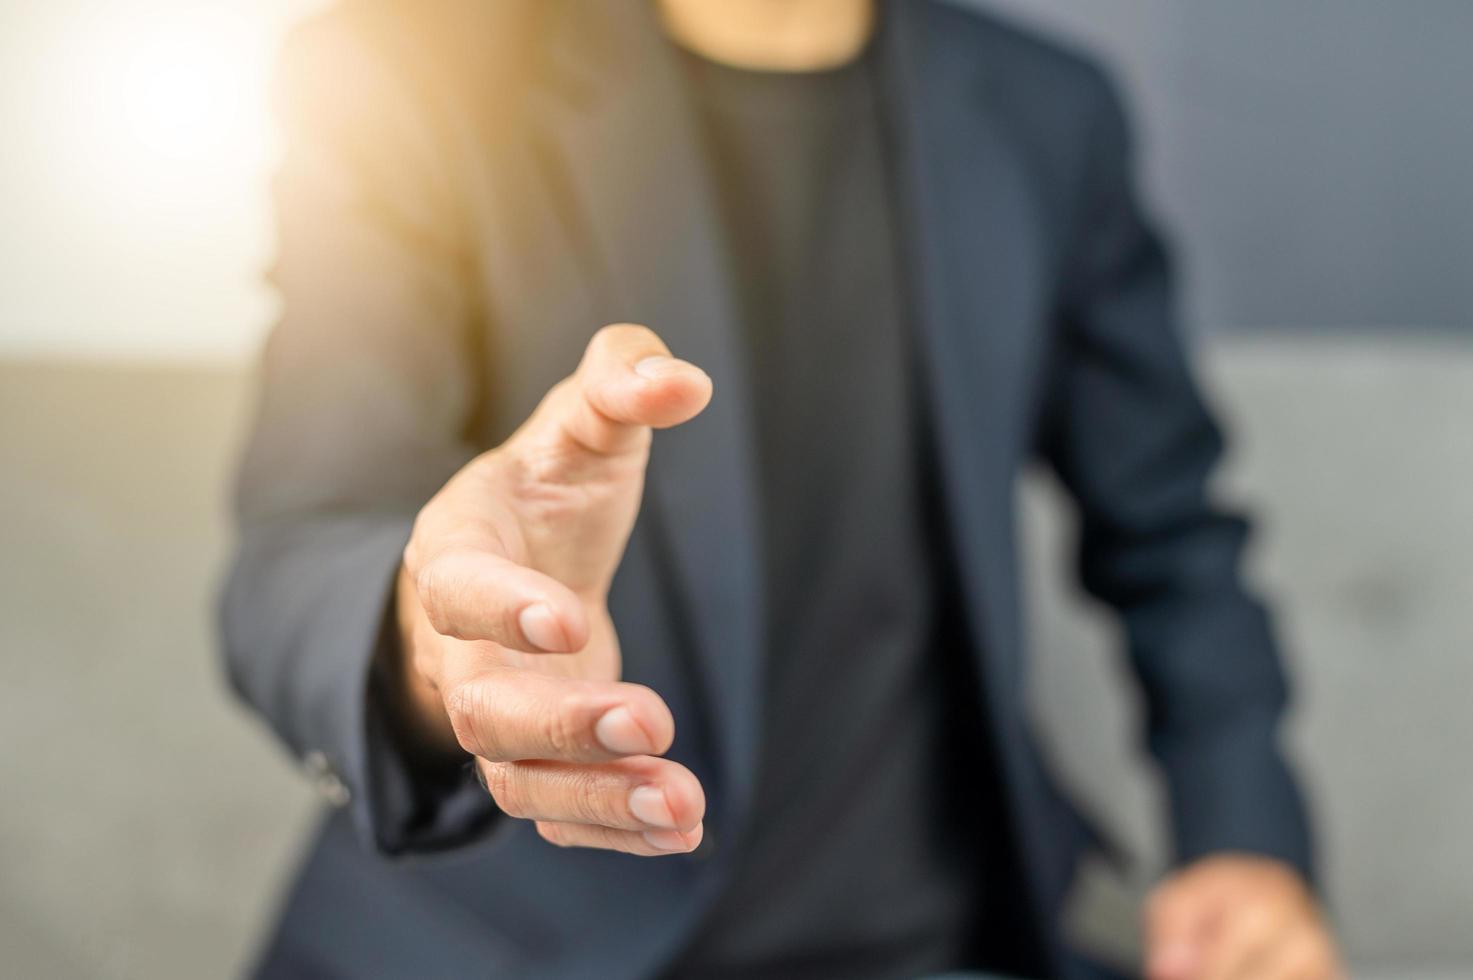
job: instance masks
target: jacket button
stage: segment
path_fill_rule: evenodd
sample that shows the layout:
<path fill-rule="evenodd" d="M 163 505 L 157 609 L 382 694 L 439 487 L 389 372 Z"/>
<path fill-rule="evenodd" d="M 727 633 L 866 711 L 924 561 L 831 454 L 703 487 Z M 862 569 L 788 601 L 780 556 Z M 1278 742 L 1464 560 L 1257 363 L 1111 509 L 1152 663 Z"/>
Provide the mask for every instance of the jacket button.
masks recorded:
<path fill-rule="evenodd" d="M 303 756 L 303 765 L 309 778 L 317 790 L 330 805 L 337 807 L 346 806 L 351 800 L 351 792 L 346 784 L 335 770 L 325 753 L 314 749 Z"/>

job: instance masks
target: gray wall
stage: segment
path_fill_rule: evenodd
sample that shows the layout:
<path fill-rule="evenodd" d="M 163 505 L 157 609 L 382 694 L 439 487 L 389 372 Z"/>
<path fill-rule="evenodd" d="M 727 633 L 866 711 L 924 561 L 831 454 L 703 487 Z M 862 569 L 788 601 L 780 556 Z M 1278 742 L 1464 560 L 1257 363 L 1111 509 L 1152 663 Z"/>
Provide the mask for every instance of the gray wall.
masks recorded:
<path fill-rule="evenodd" d="M 1473 1 L 1456 0 L 986 0 L 984 5 L 1051 28 L 1109 56 L 1130 91 L 1143 131 L 1151 193 L 1189 258 L 1189 308 L 1194 322 L 1211 330 L 1239 327 L 1438 327 L 1473 333 L 1473 34 Z"/>
<path fill-rule="evenodd" d="M 1468 833 L 1473 797 L 1466 756 L 1473 734 L 1468 692 L 1473 685 L 1473 566 L 1473 425 L 1473 343 L 1457 338 L 1409 340 L 1321 333 L 1291 337 L 1225 335 L 1203 344 L 1201 364 L 1207 385 L 1234 438 L 1218 494 L 1255 517 L 1250 578 L 1274 608 L 1295 696 L 1286 741 L 1306 783 L 1316 824 L 1322 879 L 1356 979 L 1473 978 L 1473 836 Z M 1023 498 L 1035 718 L 1071 793 L 1101 817 L 1136 859 L 1130 870 L 1138 896 L 1161 865 L 1164 848 L 1157 781 L 1139 756 L 1139 704 L 1124 671 L 1119 628 L 1071 584 L 1074 526 L 1056 486 L 1037 480 Z M 1130 923 L 1135 908 L 1127 901 L 1119 921 Z"/>

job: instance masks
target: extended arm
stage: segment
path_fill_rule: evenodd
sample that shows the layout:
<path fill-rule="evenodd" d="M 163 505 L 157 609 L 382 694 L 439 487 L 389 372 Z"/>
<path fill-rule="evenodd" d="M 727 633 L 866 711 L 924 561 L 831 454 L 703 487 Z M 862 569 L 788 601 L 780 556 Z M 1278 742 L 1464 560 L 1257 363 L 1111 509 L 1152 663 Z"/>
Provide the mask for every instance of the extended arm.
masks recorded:
<path fill-rule="evenodd" d="M 1084 587 L 1123 616 L 1131 660 L 1145 696 L 1149 746 L 1166 776 L 1179 865 L 1189 866 L 1159 890 L 1150 908 L 1148 951 L 1152 978 L 1330 976 L 1335 956 L 1307 887 L 1312 861 L 1308 824 L 1298 789 L 1279 749 L 1279 726 L 1288 699 L 1279 654 L 1265 610 L 1244 588 L 1241 565 L 1248 526 L 1211 502 L 1209 484 L 1224 441 L 1200 394 L 1176 332 L 1168 257 L 1135 198 L 1129 134 L 1120 105 L 1107 84 L 1100 81 L 1074 253 L 1060 305 L 1061 327 L 1042 449 L 1077 502 L 1080 515 L 1079 566 Z"/>

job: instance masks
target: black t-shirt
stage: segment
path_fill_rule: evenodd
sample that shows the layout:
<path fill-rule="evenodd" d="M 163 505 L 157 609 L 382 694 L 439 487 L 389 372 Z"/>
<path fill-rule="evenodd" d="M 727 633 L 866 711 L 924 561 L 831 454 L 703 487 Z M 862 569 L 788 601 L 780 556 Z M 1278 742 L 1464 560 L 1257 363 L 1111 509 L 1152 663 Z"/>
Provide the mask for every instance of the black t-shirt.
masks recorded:
<path fill-rule="evenodd" d="M 976 730 L 975 711 L 965 718 L 953 698 L 977 689 L 962 672 L 963 639 L 950 618 L 928 510 L 922 449 L 877 86 L 869 55 L 838 70 L 798 74 L 744 71 L 682 52 L 729 238 L 732 272 L 746 336 L 759 468 L 768 611 L 762 751 L 754 817 L 738 848 L 735 877 L 673 972 L 681 976 L 909 977 L 965 965 L 979 914 L 978 835 L 987 833 L 976 794 L 989 776 L 961 733 Z"/>

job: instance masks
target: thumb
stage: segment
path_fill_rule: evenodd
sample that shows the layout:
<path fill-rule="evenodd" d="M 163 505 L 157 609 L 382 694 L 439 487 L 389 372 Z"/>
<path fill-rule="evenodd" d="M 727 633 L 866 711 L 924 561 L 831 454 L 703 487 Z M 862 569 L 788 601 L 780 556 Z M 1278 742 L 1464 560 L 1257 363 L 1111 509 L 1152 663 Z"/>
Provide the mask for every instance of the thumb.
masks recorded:
<path fill-rule="evenodd" d="M 552 389 L 527 424 L 532 429 L 554 428 L 554 434 L 587 451 L 602 455 L 617 454 L 647 446 L 650 428 L 667 428 L 687 421 L 700 413 L 711 400 L 711 380 L 699 367 L 673 357 L 664 342 L 650 328 L 632 324 L 614 324 L 601 329 L 593 336 L 575 373 Z"/>
<path fill-rule="evenodd" d="M 1211 910 L 1208 897 L 1188 881 L 1168 881 L 1157 888 L 1148 902 L 1145 917 L 1145 974 L 1148 980 L 1193 980 L 1202 970 L 1205 939 L 1210 928 Z"/>

